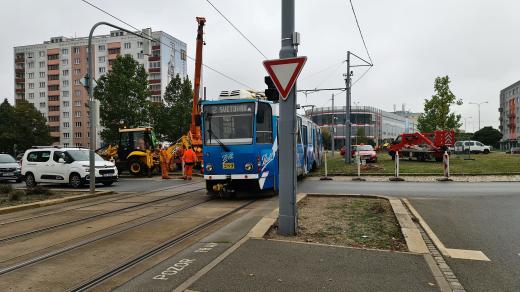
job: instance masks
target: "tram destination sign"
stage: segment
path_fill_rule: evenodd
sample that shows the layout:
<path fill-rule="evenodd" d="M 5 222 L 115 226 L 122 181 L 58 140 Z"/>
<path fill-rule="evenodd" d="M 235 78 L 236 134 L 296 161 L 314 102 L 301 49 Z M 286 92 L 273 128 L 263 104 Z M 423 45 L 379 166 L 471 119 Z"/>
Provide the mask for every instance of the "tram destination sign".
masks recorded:
<path fill-rule="evenodd" d="M 253 103 L 239 103 L 235 104 L 228 104 L 210 105 L 205 108 L 205 111 L 214 114 L 225 114 L 230 113 L 228 114 L 237 113 L 244 113 L 249 112 L 249 113 L 253 111 L 254 105 Z"/>
<path fill-rule="evenodd" d="M 264 61 L 263 64 L 265 68 L 272 80 L 281 96 L 284 101 L 286 100 L 298 77 L 303 67 L 306 62 L 307 58 L 306 56 L 301 56 L 299 57 L 282 59 L 268 60 Z"/>

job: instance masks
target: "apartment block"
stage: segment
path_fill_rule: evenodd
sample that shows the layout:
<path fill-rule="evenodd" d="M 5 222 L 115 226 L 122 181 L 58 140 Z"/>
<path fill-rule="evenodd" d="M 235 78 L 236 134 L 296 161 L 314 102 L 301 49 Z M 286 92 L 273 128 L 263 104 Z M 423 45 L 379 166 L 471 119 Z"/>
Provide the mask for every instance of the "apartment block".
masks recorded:
<path fill-rule="evenodd" d="M 48 41 L 36 45 L 19 46 L 14 48 L 14 62 L 15 102 L 26 100 L 31 103 L 47 118 L 54 144 L 68 146 L 89 147 L 89 121 L 88 94 L 85 88 L 81 85 L 80 80 L 87 74 L 88 64 L 87 52 L 88 38 L 84 37 L 79 38 L 53 37 Z M 187 74 L 187 68 L 186 55 L 187 47 L 185 43 L 162 31 L 152 32 L 152 38 L 158 41 L 152 42 L 151 55 L 143 55 L 143 38 L 118 30 L 114 30 L 108 35 L 100 35 L 93 38 L 93 44 L 94 78 L 97 79 L 111 70 L 112 63 L 118 55 L 129 55 L 142 64 L 149 74 L 149 84 L 151 93 L 150 100 L 154 102 L 162 102 L 162 97 L 169 81 L 177 74 L 184 78 Z M 102 142 L 97 132 L 97 148 Z M 99 130 L 99 114 L 95 119 Z"/>
<path fill-rule="evenodd" d="M 499 118 L 499 129 L 502 134 L 502 137 L 500 141 L 500 148 L 506 150 L 519 145 L 520 137 L 520 116 L 518 116 L 520 104 L 520 81 L 517 82 L 507 87 L 500 91 L 500 106 L 498 110 L 500 115 Z"/>

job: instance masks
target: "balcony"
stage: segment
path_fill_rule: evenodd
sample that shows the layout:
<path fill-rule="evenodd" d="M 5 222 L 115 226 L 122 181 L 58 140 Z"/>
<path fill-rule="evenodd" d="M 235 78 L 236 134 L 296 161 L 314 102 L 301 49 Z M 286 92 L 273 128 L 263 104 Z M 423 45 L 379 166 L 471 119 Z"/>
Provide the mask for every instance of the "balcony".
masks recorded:
<path fill-rule="evenodd" d="M 148 71 L 152 73 L 159 73 L 161 68 L 150 68 Z"/>
<path fill-rule="evenodd" d="M 160 84 L 161 82 L 161 80 L 159 79 L 151 79 L 153 80 L 149 80 L 148 83 L 151 84 Z"/>
<path fill-rule="evenodd" d="M 15 59 L 15 63 L 19 64 L 20 63 L 24 63 L 25 61 L 26 60 L 22 57 L 20 57 L 22 58 L 18 57 L 16 58 Z"/>
<path fill-rule="evenodd" d="M 151 95 L 161 95 L 161 90 L 153 90 L 155 91 L 150 91 Z"/>
<path fill-rule="evenodd" d="M 49 107 L 54 106 L 60 106 L 60 101 L 58 100 L 48 100 L 48 105 Z"/>
<path fill-rule="evenodd" d="M 48 73 L 46 74 L 51 75 L 59 75 L 60 71 L 59 69 L 55 70 L 48 70 Z"/>
<path fill-rule="evenodd" d="M 25 69 L 23 68 L 16 68 L 15 71 L 15 73 L 24 73 L 25 71 Z"/>
<path fill-rule="evenodd" d="M 25 82 L 25 78 L 21 77 L 17 77 L 19 78 L 15 78 L 15 82 L 18 83 L 24 83 Z"/>
<path fill-rule="evenodd" d="M 47 65 L 58 65 L 60 64 L 60 60 L 59 59 L 55 59 L 53 60 L 49 60 L 47 61 Z"/>
<path fill-rule="evenodd" d="M 59 88 L 58 90 L 49 90 L 48 92 L 48 96 L 59 96 L 60 94 Z"/>
<path fill-rule="evenodd" d="M 60 81 L 59 79 L 57 80 L 48 80 L 48 85 L 60 85 Z"/>
<path fill-rule="evenodd" d="M 160 56 L 152 56 L 147 59 L 150 61 L 160 61 Z"/>
<path fill-rule="evenodd" d="M 21 88 L 19 89 L 15 89 L 15 92 L 18 93 L 25 93 L 25 88 Z"/>
<path fill-rule="evenodd" d="M 160 45 L 154 45 L 153 47 L 152 45 L 152 50 L 160 50 Z"/>

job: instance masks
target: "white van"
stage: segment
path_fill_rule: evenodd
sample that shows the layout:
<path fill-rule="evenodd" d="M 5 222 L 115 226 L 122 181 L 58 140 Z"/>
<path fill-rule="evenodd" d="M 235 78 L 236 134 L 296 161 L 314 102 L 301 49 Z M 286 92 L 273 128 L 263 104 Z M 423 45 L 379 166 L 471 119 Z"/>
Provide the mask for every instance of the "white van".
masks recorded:
<path fill-rule="evenodd" d="M 478 141 L 457 141 L 454 146 L 454 147 L 455 152 L 463 152 L 465 153 L 471 151 L 471 153 L 480 153 L 489 154 L 491 151 L 491 146 L 484 145 L 484 144 Z"/>
<path fill-rule="evenodd" d="M 26 183 L 27 187 L 33 187 L 40 183 L 61 183 L 68 184 L 77 189 L 90 180 L 89 169 L 89 150 L 82 148 L 41 147 L 26 150 L 22 159 L 22 167 L 21 171 Z M 95 170 L 96 182 L 102 182 L 106 187 L 118 180 L 118 171 L 113 162 L 106 161 L 95 153 Z"/>

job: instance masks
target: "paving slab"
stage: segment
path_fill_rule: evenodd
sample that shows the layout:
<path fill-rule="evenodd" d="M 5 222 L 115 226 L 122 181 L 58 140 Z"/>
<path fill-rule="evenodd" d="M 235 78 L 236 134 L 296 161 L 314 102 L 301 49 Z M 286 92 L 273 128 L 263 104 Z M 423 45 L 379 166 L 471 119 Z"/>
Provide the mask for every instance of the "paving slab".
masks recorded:
<path fill-rule="evenodd" d="M 423 255 L 372 250 L 367 250 L 299 243 L 284 242 L 259 239 L 250 239 L 214 268 L 194 283 L 190 289 L 196 291 L 352 291 L 439 291 L 434 278 L 429 269 Z"/>

